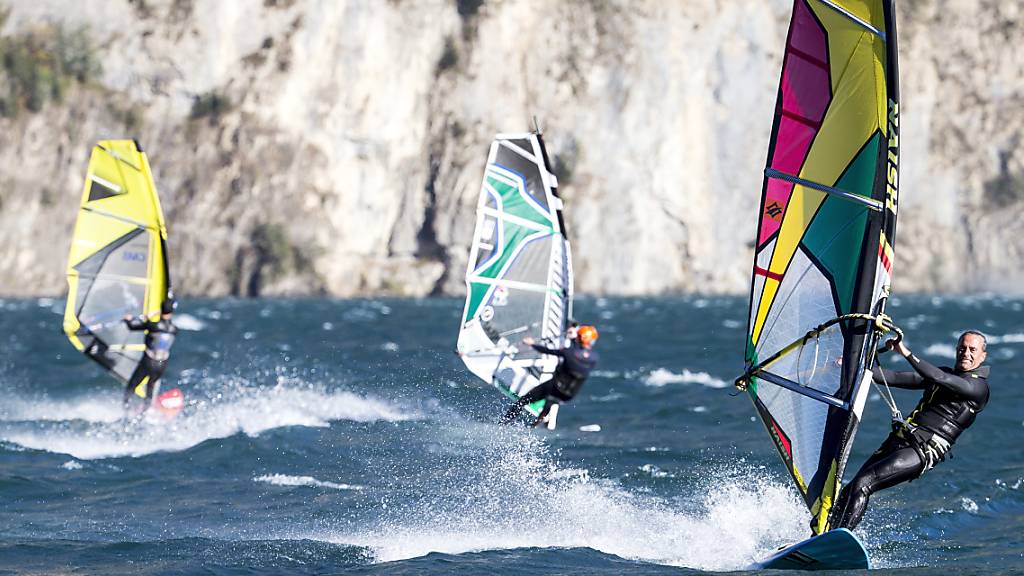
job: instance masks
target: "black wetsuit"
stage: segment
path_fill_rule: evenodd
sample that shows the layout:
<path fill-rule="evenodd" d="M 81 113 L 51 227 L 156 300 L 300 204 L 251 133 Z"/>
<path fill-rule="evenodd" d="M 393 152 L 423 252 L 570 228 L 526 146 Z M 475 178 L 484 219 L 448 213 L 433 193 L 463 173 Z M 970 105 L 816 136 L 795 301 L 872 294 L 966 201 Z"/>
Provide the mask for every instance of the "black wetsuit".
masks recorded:
<path fill-rule="evenodd" d="M 896 372 L 884 369 L 874 374 L 874 382 L 884 382 L 894 388 L 925 390 L 924 394 L 905 424 L 894 422 L 894 430 L 883 443 L 862 466 L 853 480 L 843 490 L 837 503 L 834 527 L 853 529 L 861 520 L 873 493 L 916 478 L 943 460 L 954 442 L 974 421 L 977 414 L 983 410 L 989 400 L 989 366 L 980 366 L 972 371 L 962 372 L 947 368 L 938 368 L 912 355 L 907 358 L 915 372 Z"/>
<path fill-rule="evenodd" d="M 547 400 L 538 418 L 538 422 L 547 416 L 553 403 L 571 400 L 579 391 L 599 360 L 598 352 L 582 346 L 574 339 L 570 346 L 564 349 L 553 349 L 534 344 L 533 348 L 539 352 L 560 357 L 561 359 L 551 379 L 535 387 L 513 404 L 502 419 L 503 422 L 510 422 L 517 418 L 526 406 L 543 399 Z"/>
<path fill-rule="evenodd" d="M 154 390 L 165 369 L 176 334 L 177 329 L 170 320 L 150 321 L 144 318 L 125 319 L 128 329 L 135 331 L 140 330 L 146 330 L 145 344 L 146 348 L 142 360 L 133 373 L 125 389 L 124 401 L 127 405 L 136 387 L 141 383 L 144 378 L 149 377 L 146 387 L 146 408 L 152 399 Z"/>

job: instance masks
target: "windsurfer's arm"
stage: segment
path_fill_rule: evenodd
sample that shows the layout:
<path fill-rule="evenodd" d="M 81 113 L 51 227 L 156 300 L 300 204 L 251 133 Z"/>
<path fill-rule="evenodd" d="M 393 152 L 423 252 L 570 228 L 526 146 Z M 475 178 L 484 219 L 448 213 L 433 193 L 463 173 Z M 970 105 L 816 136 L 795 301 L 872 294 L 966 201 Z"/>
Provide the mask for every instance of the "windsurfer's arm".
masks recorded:
<path fill-rule="evenodd" d="M 565 356 L 564 350 L 560 349 L 554 349 L 550 348 L 537 344 L 530 345 L 537 351 L 546 354 L 558 356 Z"/>
<path fill-rule="evenodd" d="M 925 389 L 924 378 L 916 372 L 898 372 L 881 367 L 873 372 L 873 382 L 880 384 L 886 384 L 891 387 L 916 390 Z"/>
<path fill-rule="evenodd" d="M 984 383 L 980 380 L 975 378 L 965 378 L 942 370 L 928 362 L 917 357 L 911 353 L 905 357 L 916 372 L 926 379 L 969 399 L 976 401 L 983 401 L 986 391 Z"/>

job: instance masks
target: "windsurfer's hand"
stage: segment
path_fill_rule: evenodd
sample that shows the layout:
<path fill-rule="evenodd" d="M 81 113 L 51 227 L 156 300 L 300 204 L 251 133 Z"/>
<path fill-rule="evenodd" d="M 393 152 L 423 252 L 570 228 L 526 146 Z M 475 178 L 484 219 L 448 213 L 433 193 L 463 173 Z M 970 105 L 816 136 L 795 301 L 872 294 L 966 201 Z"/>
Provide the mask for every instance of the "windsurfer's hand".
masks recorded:
<path fill-rule="evenodd" d="M 133 317 L 129 314 L 127 314 L 123 316 L 123 320 L 126 321 L 130 321 L 132 318 Z"/>
<path fill-rule="evenodd" d="M 911 355 L 911 351 L 903 344 L 902 340 L 895 343 L 895 348 L 899 354 L 905 357 L 909 357 Z"/>
<path fill-rule="evenodd" d="M 535 342 L 534 338 L 527 336 L 522 339 L 523 344 L 527 345 L 528 346 L 532 346 Z"/>

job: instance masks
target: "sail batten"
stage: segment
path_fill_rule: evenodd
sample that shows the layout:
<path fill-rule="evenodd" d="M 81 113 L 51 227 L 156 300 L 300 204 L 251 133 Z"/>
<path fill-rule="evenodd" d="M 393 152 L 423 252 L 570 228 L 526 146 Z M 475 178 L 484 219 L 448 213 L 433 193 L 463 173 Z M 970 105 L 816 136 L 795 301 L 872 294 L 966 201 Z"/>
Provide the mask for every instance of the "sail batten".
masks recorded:
<path fill-rule="evenodd" d="M 105 217 L 121 221 L 143 229 L 158 230 L 154 225 L 139 221 L 127 216 L 113 213 L 87 206 L 83 206 L 81 210 Z"/>
<path fill-rule="evenodd" d="M 91 274 L 79 272 L 78 277 L 81 279 L 107 279 L 115 281 L 126 282 L 145 285 L 152 281 L 147 278 L 140 278 L 109 273 Z"/>
<path fill-rule="evenodd" d="M 543 224 L 539 224 L 533 221 L 515 216 L 490 207 L 485 207 L 480 210 L 482 214 L 493 216 L 497 219 L 514 223 L 525 228 L 529 228 L 537 231 L 546 232 L 550 231 L 550 227 Z M 481 247 L 486 245 L 482 242 Z"/>
<path fill-rule="evenodd" d="M 868 31 L 876 35 L 884 41 L 886 38 L 885 32 L 879 30 L 867 22 L 866 22 L 844 8 L 829 0 L 820 0 L 824 5 L 829 7 L 856 23 Z"/>
<path fill-rule="evenodd" d="M 762 187 L 753 266 L 746 349 L 746 390 L 814 519 L 815 532 L 828 531 L 833 507 L 859 422 L 874 359 L 877 336 L 874 321 L 884 310 L 891 279 L 896 208 L 895 193 L 898 147 L 892 137 L 898 126 L 898 96 L 892 0 L 794 0 Z"/>
<path fill-rule="evenodd" d="M 767 371 L 757 371 L 757 377 L 772 383 L 783 387 L 814 400 L 842 409 L 849 409 L 849 403 L 843 400 L 802 385 L 786 378 Z"/>
<path fill-rule="evenodd" d="M 471 372 L 511 397 L 520 397 L 552 377 L 558 358 L 541 354 L 520 342 L 525 336 L 550 346 L 560 346 L 571 314 L 572 294 L 571 257 L 557 190 L 557 180 L 551 172 L 540 133 L 498 134 L 491 145 L 477 206 L 476 223 L 466 274 L 467 295 L 457 347 L 458 352 Z M 529 410 L 536 413 L 539 406 L 529 406 Z"/>
<path fill-rule="evenodd" d="M 795 176 L 770 168 L 764 170 L 766 178 L 775 178 L 814 189 L 854 203 L 860 204 L 872 210 L 879 212 L 883 209 L 883 205 L 881 201 L 876 200 L 830 186 Z"/>
<path fill-rule="evenodd" d="M 545 284 L 534 284 L 523 282 L 519 282 L 507 280 L 502 280 L 475 275 L 470 277 L 470 282 L 475 283 L 497 286 L 502 286 L 543 293 L 553 292 L 557 294 L 561 294 L 561 289 L 557 287 L 553 287 Z"/>

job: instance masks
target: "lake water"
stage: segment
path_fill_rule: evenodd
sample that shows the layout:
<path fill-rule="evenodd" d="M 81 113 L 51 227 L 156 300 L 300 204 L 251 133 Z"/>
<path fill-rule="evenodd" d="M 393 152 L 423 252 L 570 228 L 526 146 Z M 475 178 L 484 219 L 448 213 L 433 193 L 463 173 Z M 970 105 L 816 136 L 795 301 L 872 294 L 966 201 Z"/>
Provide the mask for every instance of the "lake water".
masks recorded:
<path fill-rule="evenodd" d="M 119 386 L 70 346 L 60 331 L 62 300 L 0 300 L 0 571 L 159 574 L 323 574 L 685 574 L 709 571 L 741 571 L 779 546 L 806 537 L 808 516 L 746 395 L 733 396 L 732 380 L 741 372 L 746 298 L 579 298 L 577 318 L 600 327 L 602 364 L 573 403 L 562 407 L 556 432 L 495 425 L 507 400 L 466 372 L 453 352 L 462 300 L 195 300 L 183 302 L 176 320 L 182 329 L 164 381 L 185 391 L 188 405 L 176 420 L 129 423 L 122 419 Z M 937 363 L 951 363 L 956 333 L 972 326 L 991 334 L 992 402 L 953 450 L 954 457 L 919 480 L 877 495 L 858 533 L 882 572 L 999 574 L 1024 569 L 1020 536 L 1024 527 L 1024 391 L 1024 301 L 993 297 L 965 299 L 913 297 L 895 300 L 889 311 L 905 331 L 912 350 Z M 888 433 L 888 409 L 873 391 L 848 471 L 848 477 Z M 907 412 L 920 394 L 901 390 L 896 398 Z"/>

